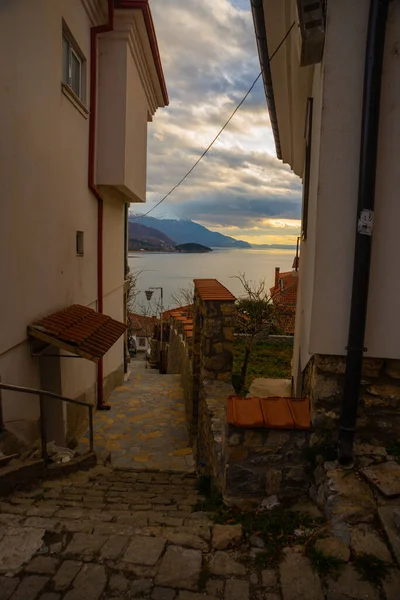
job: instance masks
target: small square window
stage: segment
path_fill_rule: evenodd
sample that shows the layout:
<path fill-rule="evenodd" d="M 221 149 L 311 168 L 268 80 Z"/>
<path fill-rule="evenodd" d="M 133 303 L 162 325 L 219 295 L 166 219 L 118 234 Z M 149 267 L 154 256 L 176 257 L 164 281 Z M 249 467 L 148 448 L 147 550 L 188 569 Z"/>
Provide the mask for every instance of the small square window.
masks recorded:
<path fill-rule="evenodd" d="M 63 26 L 62 47 L 62 82 L 69 87 L 80 100 L 84 101 L 84 70 L 85 60 L 82 54 L 65 25 Z"/>
<path fill-rule="evenodd" d="M 139 347 L 145 347 L 146 345 L 146 339 L 144 338 L 139 338 L 138 343 L 139 341 Z"/>
<path fill-rule="evenodd" d="M 76 252 L 77 256 L 84 256 L 84 232 L 82 231 L 77 231 L 76 234 Z"/>

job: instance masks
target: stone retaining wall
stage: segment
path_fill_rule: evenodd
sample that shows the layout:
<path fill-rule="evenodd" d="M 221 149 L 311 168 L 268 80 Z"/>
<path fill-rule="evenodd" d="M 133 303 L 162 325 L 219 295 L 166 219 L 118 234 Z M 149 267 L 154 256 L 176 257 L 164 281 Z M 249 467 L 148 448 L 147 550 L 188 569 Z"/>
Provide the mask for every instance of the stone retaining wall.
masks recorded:
<path fill-rule="evenodd" d="M 233 387 L 227 383 L 213 380 L 206 383 L 202 387 L 200 397 L 198 419 L 198 432 L 196 452 L 199 471 L 202 475 L 206 475 L 211 478 L 212 486 L 222 492 L 225 490 L 226 438 L 227 440 L 226 401 L 227 397 L 233 393 Z"/>
<path fill-rule="evenodd" d="M 308 491 L 310 479 L 310 471 L 304 450 L 308 446 L 309 436 L 308 431 L 290 430 L 250 429 L 239 428 L 229 425 L 227 430 L 226 451 L 225 493 L 229 496 L 251 497 L 260 499 L 275 494 L 281 498 L 296 497 Z"/>
<path fill-rule="evenodd" d="M 188 320 L 186 316 L 177 314 L 171 317 L 170 322 L 169 342 L 167 346 L 167 373 L 172 374 L 180 374 L 182 386 L 184 393 L 186 420 L 189 430 L 191 440 L 195 434 L 196 429 L 194 426 L 192 417 L 193 413 L 193 339 L 192 330 L 188 324 Z"/>
<path fill-rule="evenodd" d="M 399 438 L 400 434 L 400 361 L 371 358 L 364 358 L 357 427 L 357 437 L 373 443 L 381 443 L 386 444 Z M 310 398 L 312 412 L 311 417 L 312 425 L 317 437 L 326 434 L 336 439 L 339 425 L 339 417 L 343 391 L 345 367 L 345 356 L 315 355 L 309 362 L 305 372 L 304 385 L 304 394 Z"/>

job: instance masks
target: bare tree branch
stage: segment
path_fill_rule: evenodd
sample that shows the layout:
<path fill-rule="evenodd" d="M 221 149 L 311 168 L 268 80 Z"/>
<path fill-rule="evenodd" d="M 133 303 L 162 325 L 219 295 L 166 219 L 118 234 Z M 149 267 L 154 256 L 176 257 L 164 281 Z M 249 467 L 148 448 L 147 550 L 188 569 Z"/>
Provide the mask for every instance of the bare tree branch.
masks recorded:
<path fill-rule="evenodd" d="M 189 284 L 184 288 L 180 288 L 176 293 L 171 295 L 171 297 L 177 308 L 189 306 L 189 310 L 192 315 L 193 313 L 193 308 L 194 288 L 194 284 Z"/>
<path fill-rule="evenodd" d="M 236 316 L 237 330 L 244 335 L 245 351 L 244 360 L 241 371 L 241 388 L 244 385 L 251 353 L 256 342 L 267 338 L 270 334 L 279 332 L 279 322 L 277 308 L 268 292 L 265 279 L 255 283 L 247 279 L 244 272 L 235 277 L 240 281 L 244 289 L 245 295 L 236 301 Z"/>

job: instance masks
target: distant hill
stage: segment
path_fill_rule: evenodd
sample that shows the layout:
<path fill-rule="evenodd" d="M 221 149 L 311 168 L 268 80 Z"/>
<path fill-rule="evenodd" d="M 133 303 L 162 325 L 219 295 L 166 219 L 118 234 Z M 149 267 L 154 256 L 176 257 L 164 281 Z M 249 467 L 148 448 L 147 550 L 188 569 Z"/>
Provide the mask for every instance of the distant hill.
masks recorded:
<path fill-rule="evenodd" d="M 138 222 L 138 220 L 130 220 L 128 226 L 128 241 L 130 249 L 134 242 L 135 246 L 143 242 L 147 245 L 159 247 L 168 246 L 168 247 L 175 246 L 175 242 L 170 238 L 156 228 L 150 227 Z"/>
<path fill-rule="evenodd" d="M 159 219 L 152 217 L 141 217 L 134 220 L 134 221 L 151 228 L 156 229 L 175 241 L 176 244 L 194 243 L 209 247 L 222 248 L 252 248 L 249 243 L 215 232 L 211 231 L 205 227 L 188 219 L 183 220 L 175 219 Z"/>
<path fill-rule="evenodd" d="M 210 252 L 213 250 L 211 248 L 204 246 L 200 244 L 192 243 L 187 243 L 183 244 L 180 244 L 175 247 L 176 250 L 183 253 L 205 253 Z"/>

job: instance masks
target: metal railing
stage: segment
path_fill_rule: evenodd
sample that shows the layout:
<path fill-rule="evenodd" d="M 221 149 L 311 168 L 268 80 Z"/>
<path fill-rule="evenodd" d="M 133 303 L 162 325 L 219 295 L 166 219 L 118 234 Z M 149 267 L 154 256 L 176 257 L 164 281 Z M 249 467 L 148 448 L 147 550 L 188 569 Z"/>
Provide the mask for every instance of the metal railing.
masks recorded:
<path fill-rule="evenodd" d="M 85 407 L 88 409 L 89 417 L 89 438 L 90 452 L 93 452 L 94 444 L 93 417 L 93 406 L 83 402 L 65 397 L 63 396 L 49 391 L 25 387 L 3 383 L 0 380 L 0 398 L 1 396 L 1 390 L 24 393 L 39 396 L 40 408 L 40 424 L 41 444 L 42 458 L 46 463 L 49 461 L 47 449 L 46 419 L 44 402 L 46 398 L 51 398 L 60 401 L 76 405 Z"/>

